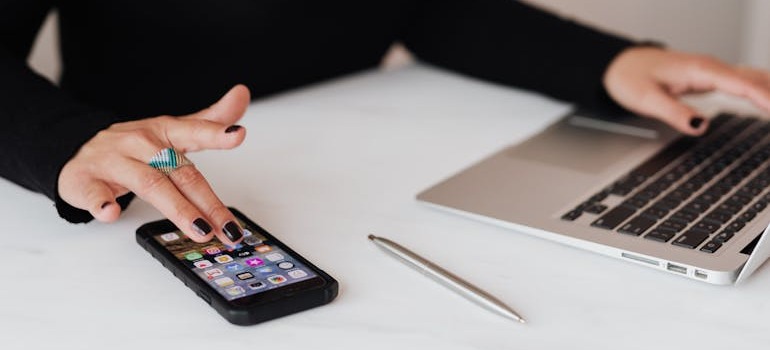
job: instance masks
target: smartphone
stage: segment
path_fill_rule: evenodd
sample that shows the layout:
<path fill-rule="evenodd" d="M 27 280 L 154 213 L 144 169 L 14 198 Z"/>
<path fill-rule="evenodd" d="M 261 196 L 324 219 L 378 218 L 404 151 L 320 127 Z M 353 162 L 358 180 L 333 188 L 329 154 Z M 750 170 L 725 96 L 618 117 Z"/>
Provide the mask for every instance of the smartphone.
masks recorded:
<path fill-rule="evenodd" d="M 234 247 L 229 247 L 214 239 L 206 243 L 197 243 L 189 239 L 168 219 L 143 224 L 136 232 L 137 242 L 163 265 L 229 322 L 239 325 L 250 325 L 302 311 L 331 302 L 338 295 L 338 284 L 336 280 L 291 249 L 237 210 L 230 208 L 244 230 L 244 237 L 241 243 Z"/>

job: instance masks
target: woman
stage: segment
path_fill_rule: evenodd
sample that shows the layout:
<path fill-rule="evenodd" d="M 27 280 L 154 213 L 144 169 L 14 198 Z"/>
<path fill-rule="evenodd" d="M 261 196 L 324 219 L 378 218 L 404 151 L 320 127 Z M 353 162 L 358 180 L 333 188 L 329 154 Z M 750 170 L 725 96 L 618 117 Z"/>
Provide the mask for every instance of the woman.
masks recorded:
<path fill-rule="evenodd" d="M 245 129 L 237 125 L 250 100 L 249 89 L 256 97 L 376 66 L 393 42 L 402 42 L 419 60 L 474 77 L 533 90 L 594 108 L 624 108 L 644 116 L 661 119 L 684 134 L 699 135 L 707 129 L 709 122 L 675 99 L 676 95 L 692 91 L 719 90 L 747 98 L 770 111 L 768 74 L 756 70 L 735 68 L 708 57 L 680 53 L 602 33 L 556 17 L 513 0 L 392 0 L 384 8 L 373 8 L 369 2 L 349 0 L 315 1 L 311 0 L 267 1 L 240 0 L 188 2 L 132 0 L 100 1 L 0 0 L 0 117 L 2 121 L 0 174 L 24 187 L 41 192 L 55 201 L 59 214 L 71 222 L 115 221 L 134 194 L 151 203 L 197 243 L 216 238 L 233 245 L 242 239 L 241 229 L 198 171 L 185 160 L 184 152 L 237 147 L 244 139 Z M 25 63 L 33 38 L 48 10 L 59 9 L 63 70 L 59 88 L 29 70 Z M 202 111 L 208 101 L 235 85 L 220 101 Z"/>

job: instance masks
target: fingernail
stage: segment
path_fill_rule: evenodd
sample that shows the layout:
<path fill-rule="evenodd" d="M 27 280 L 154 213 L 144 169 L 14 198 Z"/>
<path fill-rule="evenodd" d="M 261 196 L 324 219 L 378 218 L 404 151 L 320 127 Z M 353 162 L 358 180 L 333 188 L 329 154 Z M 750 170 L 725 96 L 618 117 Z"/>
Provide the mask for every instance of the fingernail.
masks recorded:
<path fill-rule="evenodd" d="M 242 126 L 238 125 L 230 125 L 225 131 L 225 133 L 231 133 L 236 132 L 242 128 Z"/>
<path fill-rule="evenodd" d="M 690 125 L 693 129 L 697 129 L 702 125 L 705 120 L 704 118 L 699 116 L 694 116 L 690 121 Z"/>
<path fill-rule="evenodd" d="M 99 207 L 102 209 L 104 209 L 113 203 L 111 202 L 105 202 Z"/>
<path fill-rule="evenodd" d="M 202 236 L 206 235 L 212 231 L 212 227 L 210 226 L 208 222 L 201 218 L 198 218 L 193 221 L 192 226 L 193 230 L 197 233 Z"/>
<path fill-rule="evenodd" d="M 240 228 L 235 222 L 231 221 L 230 221 L 225 224 L 223 228 L 223 232 L 224 232 L 226 237 L 232 242 L 234 242 L 241 238 L 243 234 Z"/>

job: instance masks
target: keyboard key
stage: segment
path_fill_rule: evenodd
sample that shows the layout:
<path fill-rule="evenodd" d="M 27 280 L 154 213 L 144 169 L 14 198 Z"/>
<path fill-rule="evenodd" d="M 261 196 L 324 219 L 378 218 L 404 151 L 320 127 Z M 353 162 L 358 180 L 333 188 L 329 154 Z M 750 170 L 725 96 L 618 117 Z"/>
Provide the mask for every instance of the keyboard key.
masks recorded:
<path fill-rule="evenodd" d="M 650 227 L 655 224 L 656 220 L 643 216 L 637 216 L 624 225 L 619 229 L 619 232 L 639 236 Z"/>
<path fill-rule="evenodd" d="M 591 224 L 592 226 L 609 230 L 613 229 L 632 215 L 638 210 L 636 209 L 621 205 L 612 209 L 601 217 L 595 221 Z"/>
<path fill-rule="evenodd" d="M 687 223 L 672 219 L 670 219 L 665 221 L 661 224 L 661 228 L 662 227 L 678 232 L 684 229 L 687 225 Z"/>
<path fill-rule="evenodd" d="M 580 217 L 582 215 L 582 211 L 578 210 L 573 210 L 565 214 L 561 217 L 562 220 L 569 221 L 573 221 Z"/>
<path fill-rule="evenodd" d="M 676 235 L 676 231 L 671 230 L 665 228 L 657 227 L 644 236 L 647 240 L 648 239 L 661 242 L 667 242 Z"/>
<path fill-rule="evenodd" d="M 699 230 L 704 231 L 710 234 L 716 231 L 720 228 L 721 224 L 718 224 L 708 220 L 703 220 L 695 224 L 694 228 Z"/>
<path fill-rule="evenodd" d="M 713 253 L 719 249 L 722 245 L 722 243 L 718 242 L 712 240 L 704 245 L 704 246 L 700 248 L 700 251 L 708 253 Z"/>
<path fill-rule="evenodd" d="M 723 211 L 728 212 L 734 215 L 735 214 L 739 212 L 742 208 L 742 206 L 733 204 L 734 203 L 728 203 L 727 202 L 720 204 L 717 208 L 721 211 Z"/>
<path fill-rule="evenodd" d="M 599 203 L 594 203 L 594 204 L 585 209 L 585 212 L 593 214 L 600 214 L 605 211 L 608 207 L 606 205 Z"/>
<path fill-rule="evenodd" d="M 712 211 L 704 218 L 711 221 L 712 221 L 721 225 L 727 222 L 732 218 L 733 214 L 729 212 L 718 210 L 720 209 L 716 209 Z"/>
<path fill-rule="evenodd" d="M 656 220 L 665 217 L 668 213 L 670 211 L 664 208 L 654 207 L 650 207 L 643 212 L 643 215 L 656 219 Z"/>
<path fill-rule="evenodd" d="M 636 208 L 638 209 L 644 207 L 649 201 L 649 200 L 643 197 L 638 196 L 634 196 L 623 202 L 623 205 L 630 207 Z"/>
<path fill-rule="evenodd" d="M 734 233 L 726 230 L 721 232 L 714 237 L 713 241 L 723 243 L 729 241 L 734 235 Z"/>
<path fill-rule="evenodd" d="M 700 202 L 692 202 L 684 206 L 684 209 L 689 210 L 687 211 L 698 213 L 702 213 L 709 209 L 710 205 Z"/>
<path fill-rule="evenodd" d="M 728 228 L 734 232 L 737 232 L 745 226 L 745 222 L 740 219 L 736 219 L 729 224 Z"/>
<path fill-rule="evenodd" d="M 740 218 L 745 222 L 749 222 L 755 218 L 757 213 L 754 209 L 748 209 L 748 210 L 741 214 Z"/>
<path fill-rule="evenodd" d="M 696 230 L 688 230 L 671 243 L 672 244 L 683 247 L 691 249 L 695 248 L 708 238 L 709 234 L 705 232 Z"/>
<path fill-rule="evenodd" d="M 671 216 L 672 219 L 675 219 L 681 221 L 688 222 L 686 223 L 692 222 L 699 217 L 699 213 L 694 213 L 690 211 L 683 209 L 678 211 Z"/>

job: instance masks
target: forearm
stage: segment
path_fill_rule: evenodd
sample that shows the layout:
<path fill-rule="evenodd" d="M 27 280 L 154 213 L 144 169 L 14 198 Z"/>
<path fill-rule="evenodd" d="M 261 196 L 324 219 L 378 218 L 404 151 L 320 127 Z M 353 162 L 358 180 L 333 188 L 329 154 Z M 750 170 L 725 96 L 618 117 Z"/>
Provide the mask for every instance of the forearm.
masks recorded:
<path fill-rule="evenodd" d="M 590 106 L 599 106 L 611 103 L 602 85 L 602 77 L 611 60 L 622 50 L 634 44 L 631 41 L 591 29 L 512 0 L 439 0 L 425 1 L 425 5 L 403 35 L 404 44 L 421 60 L 465 74 L 498 83 L 537 91 L 556 98 Z"/>

